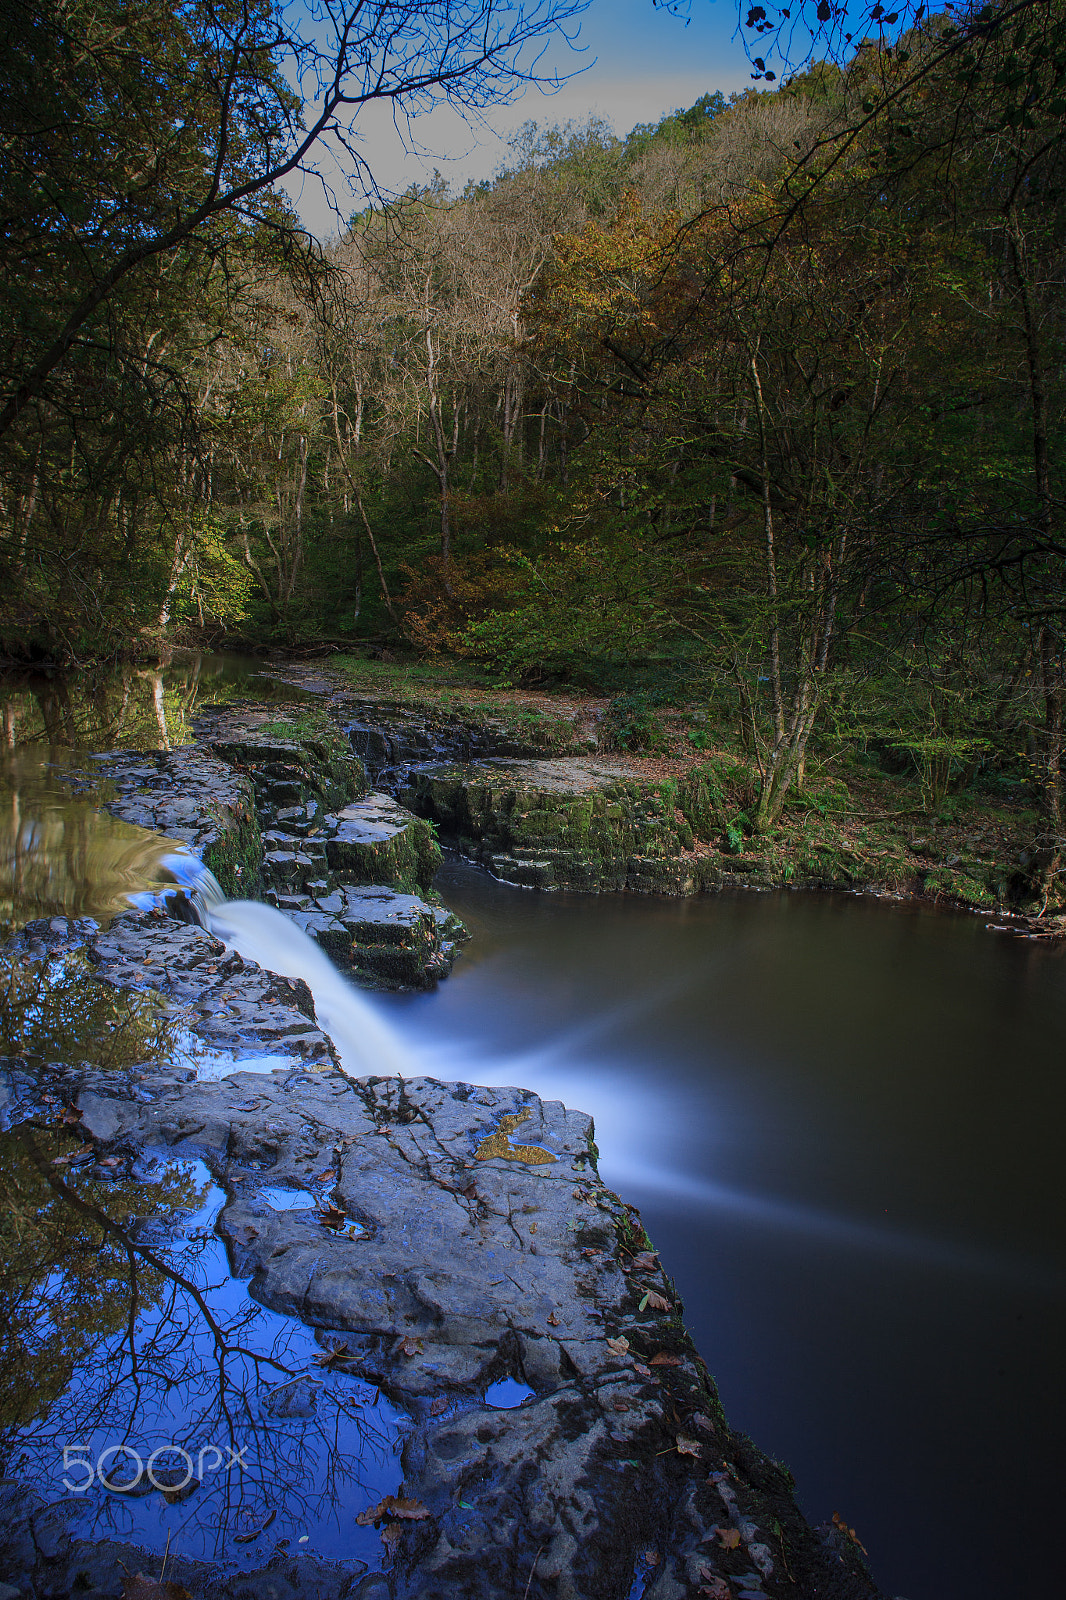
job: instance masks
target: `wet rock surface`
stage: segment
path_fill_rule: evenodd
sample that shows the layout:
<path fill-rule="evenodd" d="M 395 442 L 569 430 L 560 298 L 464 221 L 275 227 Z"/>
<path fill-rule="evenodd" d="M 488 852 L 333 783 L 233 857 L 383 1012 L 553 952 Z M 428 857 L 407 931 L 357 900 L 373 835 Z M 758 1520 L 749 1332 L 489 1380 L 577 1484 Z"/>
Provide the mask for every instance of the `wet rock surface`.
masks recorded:
<path fill-rule="evenodd" d="M 372 1382 L 411 1419 L 393 1493 L 405 1516 L 377 1506 L 382 1536 L 380 1572 L 353 1577 L 281 1554 L 255 1578 L 290 1585 L 254 1593 L 374 1595 L 385 1600 L 527 1596 L 621 1600 L 642 1577 L 646 1593 L 678 1600 L 706 1589 L 725 1595 L 872 1597 L 877 1593 L 846 1538 L 812 1532 L 795 1509 L 789 1476 L 725 1423 L 713 1384 L 685 1332 L 677 1299 L 634 1212 L 601 1184 L 589 1118 L 523 1090 L 298 1070 L 179 1085 L 166 1071 L 142 1073 L 137 1098 L 115 1094 L 115 1079 L 86 1069 L 64 1074 L 61 1086 L 99 1163 L 129 1171 L 147 1149 L 204 1161 L 229 1196 L 217 1226 L 254 1299 L 316 1328 L 323 1362 Z M 82 1547 L 63 1530 L 62 1507 L 10 1506 L 0 1549 L 7 1573 L 29 1593 L 112 1595 L 100 1567 L 106 1559 L 150 1572 L 143 1551 Z M 169 1573 L 203 1597 L 250 1595 L 250 1574 L 226 1574 L 225 1565 L 184 1562 Z M 520 1406 L 494 1407 L 485 1392 L 502 1379 L 518 1380 L 530 1393 Z M 280 1187 L 315 1195 L 314 1209 L 276 1210 L 267 1191 Z"/>
<path fill-rule="evenodd" d="M 590 758 L 564 757 L 528 762 L 494 760 L 473 764 L 437 764 L 411 768 L 400 794 L 405 803 L 458 839 L 460 848 L 505 881 L 542 889 L 649 892 L 686 895 L 717 886 L 721 872 L 713 859 L 694 852 L 695 839 L 708 827 L 689 794 L 658 790 L 626 773 L 624 767 Z"/>
<path fill-rule="evenodd" d="M 339 965 L 369 986 L 391 988 L 427 988 L 450 972 L 459 949 L 468 936 L 461 922 L 442 905 L 378 885 L 358 887 L 343 885 L 333 888 L 326 884 L 310 895 L 278 895 L 273 901 Z"/>
<path fill-rule="evenodd" d="M 49 960 L 73 950 L 83 955 L 98 980 L 120 991 L 158 995 L 165 1016 L 206 1047 L 239 1057 L 287 1054 L 318 1068 L 334 1068 L 335 1058 L 331 1042 L 316 1024 L 311 992 L 302 981 L 269 973 L 243 958 L 199 926 L 178 922 L 157 911 L 124 914 L 102 933 L 92 921 L 60 918 L 29 924 L 3 948 L 14 960 Z M 86 1040 L 86 1054 L 100 1043 Z"/>

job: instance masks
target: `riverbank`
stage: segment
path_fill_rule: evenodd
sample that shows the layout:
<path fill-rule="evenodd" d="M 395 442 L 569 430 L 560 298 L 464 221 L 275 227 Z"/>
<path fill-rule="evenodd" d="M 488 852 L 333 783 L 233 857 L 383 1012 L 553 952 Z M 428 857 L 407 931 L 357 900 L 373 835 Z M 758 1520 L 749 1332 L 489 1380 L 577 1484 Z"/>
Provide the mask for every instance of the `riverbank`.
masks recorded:
<path fill-rule="evenodd" d="M 22 1452 L 44 1439 L 64 1385 L 82 1381 L 85 1356 L 46 1287 L 86 1224 L 89 1259 L 121 1244 L 96 1319 L 117 1341 L 94 1357 L 112 1396 L 115 1360 L 141 1371 L 159 1340 L 139 1331 L 137 1273 L 169 1277 L 154 1195 L 198 1165 L 221 1193 L 211 1234 L 226 1241 L 235 1294 L 313 1328 L 318 1355 L 283 1379 L 285 1426 L 300 1434 L 324 1403 L 316 1384 L 341 1385 L 341 1401 L 367 1420 L 380 1395 L 396 1410 L 397 1445 L 373 1493 L 350 1491 L 343 1506 L 350 1525 L 378 1528 L 377 1556 L 328 1561 L 268 1531 L 292 1492 L 268 1476 L 256 1523 L 223 1521 L 221 1559 L 170 1552 L 166 1577 L 198 1596 L 359 1596 L 361 1600 L 440 1600 L 453 1595 L 611 1600 L 647 1590 L 663 1597 L 877 1596 L 856 1544 L 840 1526 L 812 1530 L 796 1508 L 790 1476 L 726 1423 L 713 1381 L 685 1330 L 682 1305 L 636 1212 L 601 1182 L 591 1119 L 528 1092 L 380 1073 L 345 1075 L 305 984 L 261 970 L 195 923 L 197 884 L 191 879 L 151 909 L 119 916 L 108 930 L 64 917 L 29 924 L 3 951 L 11 972 L 36 972 L 44 992 L 60 978 L 96 1033 L 95 1000 L 115 997 L 107 1052 L 89 1034 L 42 1056 L 26 1044 L 4 1064 L 3 1142 L 10 1189 L 31 1201 L 49 1251 L 20 1253 L 21 1305 L 38 1299 L 55 1340 L 11 1341 L 21 1371 L 29 1347 L 40 1371 L 12 1423 Z M 331 706 L 216 709 L 196 725 L 199 743 L 176 750 L 91 758 L 113 812 L 211 855 L 233 890 L 259 882 L 278 907 L 365 982 L 417 987 L 444 974 L 462 933 L 430 898 L 419 901 L 438 938 L 432 951 L 396 915 L 378 947 L 412 958 L 401 974 L 374 969 L 350 912 L 353 896 L 392 896 L 394 914 L 426 894 L 440 851 L 427 824 L 370 786 L 364 763 L 337 734 Z M 17 1593 L 121 1595 L 125 1572 L 156 1573 L 162 1543 L 100 1535 L 118 1495 L 111 1481 L 57 1499 L 55 1450 L 30 1477 L 5 1484 L 1 1568 Z M 261 1460 L 276 1458 L 278 1372 L 264 1389 L 260 1368 L 240 1407 Z M 138 1526 L 164 1528 L 171 1503 L 218 1517 L 204 1472 L 180 1486 L 153 1487 Z M 159 1439 L 158 1385 L 136 1380 L 136 1402 L 116 1439 Z M 168 1279 L 205 1315 L 188 1268 Z M 386 717 L 375 726 L 386 754 L 398 735 Z M 448 723 L 462 741 L 474 736 L 461 717 Z M 249 1361 L 273 1360 L 252 1341 Z"/>
<path fill-rule="evenodd" d="M 755 779 L 752 762 L 730 731 L 698 706 L 625 709 L 599 696 L 488 689 L 465 680 L 461 666 L 369 662 L 343 658 L 278 664 L 280 677 L 316 694 L 332 716 L 351 728 L 370 765 L 402 793 L 405 803 L 429 818 L 499 877 L 532 886 L 690 894 L 725 888 L 843 890 L 932 903 L 987 914 L 1003 931 L 1037 940 L 1066 938 L 1066 906 L 1045 889 L 1041 818 L 1025 784 L 993 777 L 927 805 L 918 780 L 884 770 L 881 758 L 867 751 L 810 761 L 803 793 L 793 796 L 777 827 L 758 835 L 750 825 Z M 654 745 L 654 750 L 619 747 L 620 742 Z"/>

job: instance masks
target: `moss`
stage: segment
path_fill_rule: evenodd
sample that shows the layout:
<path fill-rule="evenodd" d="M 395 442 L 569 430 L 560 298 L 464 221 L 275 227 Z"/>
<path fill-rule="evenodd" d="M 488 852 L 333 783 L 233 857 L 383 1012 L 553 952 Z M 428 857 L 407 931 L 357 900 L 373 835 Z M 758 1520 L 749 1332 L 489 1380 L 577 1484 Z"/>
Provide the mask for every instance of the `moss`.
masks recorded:
<path fill-rule="evenodd" d="M 203 857 L 204 865 L 212 872 L 228 899 L 257 899 L 262 894 L 262 847 L 259 823 L 253 811 L 220 819 L 221 836 L 204 850 Z"/>

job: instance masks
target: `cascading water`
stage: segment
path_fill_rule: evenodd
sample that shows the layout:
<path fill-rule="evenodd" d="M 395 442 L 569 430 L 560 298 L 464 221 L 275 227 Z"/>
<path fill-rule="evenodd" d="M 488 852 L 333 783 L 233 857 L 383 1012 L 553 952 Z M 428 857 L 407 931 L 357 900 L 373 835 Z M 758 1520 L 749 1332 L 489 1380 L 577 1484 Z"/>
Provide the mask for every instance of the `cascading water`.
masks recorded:
<path fill-rule="evenodd" d="M 395 1036 L 375 1010 L 371 1001 L 346 979 L 308 935 L 280 911 L 262 902 L 227 900 L 215 877 L 194 854 L 182 851 L 166 857 L 162 864 L 184 891 L 201 925 L 246 959 L 275 974 L 305 981 L 313 994 L 317 1022 L 333 1041 L 343 1068 L 353 1075 L 374 1074 L 412 1076 L 411 1060 Z"/>
<path fill-rule="evenodd" d="M 318 1024 L 332 1038 L 344 1070 L 354 1075 L 375 1074 L 411 1076 L 412 1067 L 401 1045 L 367 999 L 340 972 L 314 942 L 283 913 L 261 902 L 223 900 L 208 907 L 205 921 L 210 931 L 241 955 L 273 973 L 305 981 L 312 992 Z"/>

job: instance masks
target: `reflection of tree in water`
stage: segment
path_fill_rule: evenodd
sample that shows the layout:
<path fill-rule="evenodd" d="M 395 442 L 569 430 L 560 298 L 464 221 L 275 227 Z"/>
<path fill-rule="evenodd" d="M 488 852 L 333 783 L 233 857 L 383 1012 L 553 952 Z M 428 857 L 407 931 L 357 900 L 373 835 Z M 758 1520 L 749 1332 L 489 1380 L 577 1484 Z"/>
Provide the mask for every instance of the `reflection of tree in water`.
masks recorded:
<path fill-rule="evenodd" d="M 82 1446 L 78 1459 L 95 1462 L 103 1449 L 128 1444 L 143 1460 L 172 1443 L 205 1468 L 183 1491 L 166 1494 L 142 1481 L 133 1493 L 115 1493 L 97 1483 L 79 1503 L 79 1526 L 86 1535 L 125 1537 L 192 1555 L 232 1557 L 255 1546 L 246 1536 L 270 1522 L 270 1539 L 311 1535 L 312 1547 L 332 1555 L 373 1554 L 377 1537 L 354 1527 L 354 1515 L 398 1484 L 399 1417 L 368 1385 L 317 1364 L 318 1348 L 308 1328 L 256 1305 L 228 1272 L 225 1250 L 210 1226 L 222 1197 L 202 1167 L 196 1180 L 181 1165 L 158 1166 L 150 1181 L 102 1184 L 57 1165 L 48 1135 L 24 1128 L 0 1137 L 0 1159 L 11 1204 L 0 1221 L 0 1288 L 11 1311 L 0 1338 L 0 1474 L 31 1481 L 46 1492 L 63 1495 L 64 1446 Z M 154 1474 L 165 1486 L 188 1475 L 181 1456 L 158 1455 Z M 110 1457 L 111 1481 L 122 1484 L 137 1473 L 132 1455 Z M 74 1467 L 71 1481 L 83 1481 L 85 1468 Z M 231 1452 L 245 1464 L 226 1468 Z"/>
<path fill-rule="evenodd" d="M 111 816 L 98 805 L 106 795 L 106 784 L 93 794 L 72 794 L 56 771 L 57 761 L 44 758 L 38 749 L 5 755 L 0 766 L 0 923 L 17 923 L 33 916 L 88 915 L 103 922 L 129 907 L 129 896 L 153 887 L 162 891 L 174 880 L 164 861 L 181 847 L 179 842 Z"/>
<path fill-rule="evenodd" d="M 189 742 L 194 736 L 188 722 L 194 711 L 251 692 L 262 698 L 273 698 L 270 684 L 251 681 L 249 673 L 231 660 L 194 655 L 153 668 L 127 664 L 114 668 L 95 668 L 69 674 L 10 674 L 0 691 L 3 742 L 11 749 L 26 744 L 73 748 L 165 749 Z M 299 691 L 287 690 L 288 699 Z"/>
<path fill-rule="evenodd" d="M 76 950 L 38 961 L 0 955 L 0 1056 L 34 1056 L 46 1061 L 89 1061 L 104 1069 L 118 1069 L 163 1058 L 176 1046 L 176 1025 L 154 993 L 137 990 L 116 990 L 96 977 L 85 957 Z"/>

